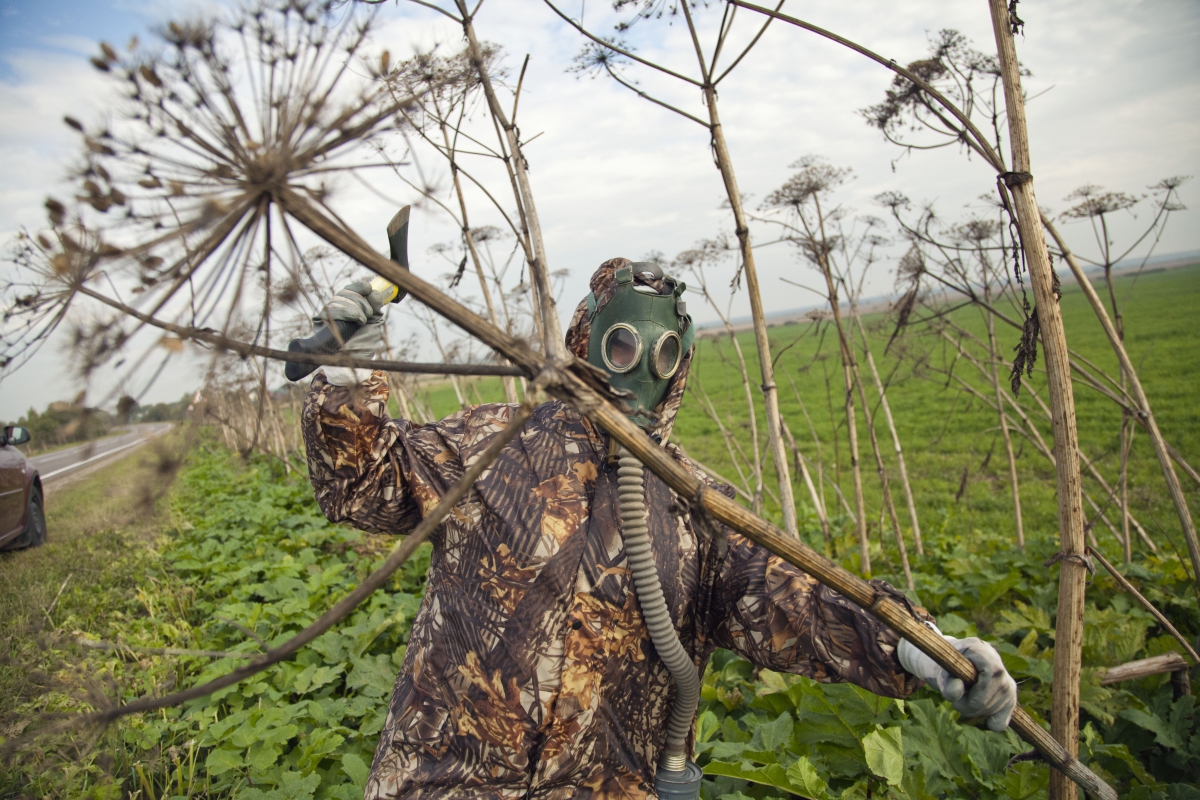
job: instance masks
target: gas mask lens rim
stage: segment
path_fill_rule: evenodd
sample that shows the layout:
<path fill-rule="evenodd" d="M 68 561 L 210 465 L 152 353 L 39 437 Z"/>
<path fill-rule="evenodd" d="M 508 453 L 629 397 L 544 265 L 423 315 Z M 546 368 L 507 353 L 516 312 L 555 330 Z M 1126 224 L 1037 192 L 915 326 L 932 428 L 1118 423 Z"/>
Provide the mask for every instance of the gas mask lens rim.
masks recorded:
<path fill-rule="evenodd" d="M 652 350 L 651 367 L 656 376 L 663 379 L 669 379 L 675 374 L 679 367 L 682 357 L 682 343 L 680 335 L 674 331 L 667 331 L 658 338 Z M 675 356 L 669 370 L 660 370 L 659 365 L 662 348 L 672 339 L 675 344 Z"/>
<path fill-rule="evenodd" d="M 615 374 L 621 374 L 631 371 L 640 363 L 643 351 L 643 344 L 642 339 L 635 327 L 625 323 L 616 323 L 605 332 L 601 345 L 601 355 L 606 367 Z M 610 357 L 610 349 L 611 339 L 619 331 L 626 331 L 633 337 L 634 353 L 625 366 L 615 365 Z"/>

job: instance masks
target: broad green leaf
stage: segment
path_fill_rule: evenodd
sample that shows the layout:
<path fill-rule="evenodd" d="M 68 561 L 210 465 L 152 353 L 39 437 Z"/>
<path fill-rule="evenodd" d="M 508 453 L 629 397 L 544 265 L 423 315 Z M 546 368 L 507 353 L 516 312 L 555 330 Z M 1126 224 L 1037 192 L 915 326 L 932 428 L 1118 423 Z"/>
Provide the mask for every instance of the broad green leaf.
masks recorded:
<path fill-rule="evenodd" d="M 1011 767 L 1005 772 L 1003 782 L 999 785 L 1011 800 L 1026 800 L 1039 794 L 1049 781 L 1049 768 L 1042 764 L 1036 764 L 1029 762 L 1022 762 Z"/>
<path fill-rule="evenodd" d="M 868 765 L 873 773 L 887 780 L 890 785 L 897 785 L 902 781 L 904 770 L 904 753 L 901 727 L 894 726 L 887 728 L 880 728 L 864 737 L 862 743 Z"/>
<path fill-rule="evenodd" d="M 315 791 L 319 785 L 321 780 L 320 776 L 314 772 L 306 775 L 299 772 L 285 772 L 280 775 L 278 787 L 290 800 L 311 800 Z"/>
<path fill-rule="evenodd" d="M 771 670 L 764 669 L 760 671 L 759 678 L 762 684 L 758 694 L 780 692 L 786 692 L 789 686 L 783 676 L 778 673 Z"/>
<path fill-rule="evenodd" d="M 757 726 L 753 731 L 753 737 L 750 745 L 750 749 L 770 752 L 781 746 L 788 744 L 792 738 L 793 726 L 793 718 L 789 713 L 783 713 L 771 722 Z"/>
<path fill-rule="evenodd" d="M 1162 746 L 1172 750 L 1182 748 L 1184 744 L 1177 732 L 1164 720 L 1158 716 L 1139 709 L 1129 709 L 1121 710 L 1117 715 L 1154 734 L 1156 742 Z"/>
<path fill-rule="evenodd" d="M 209 753 L 205 763 L 208 773 L 215 776 L 234 769 L 240 769 L 244 764 L 241 754 L 235 751 L 224 749 L 216 749 Z"/>
<path fill-rule="evenodd" d="M 697 717 L 696 728 L 696 742 L 707 742 L 720 728 L 720 723 L 714 713 L 710 710 L 705 710 Z"/>
<path fill-rule="evenodd" d="M 369 774 L 369 767 L 359 756 L 352 754 L 344 754 L 341 759 L 342 770 L 346 773 L 358 788 L 364 786 Z"/>
<path fill-rule="evenodd" d="M 794 793 L 813 800 L 823 800 L 826 796 L 827 782 L 821 778 L 812 762 L 806 756 L 802 756 L 787 769 L 786 776 L 792 785 Z"/>
<path fill-rule="evenodd" d="M 251 747 L 246 760 L 247 764 L 254 770 L 260 773 L 265 773 L 274 765 L 281 755 L 282 750 L 280 746 L 263 742 L 258 742 Z"/>
<path fill-rule="evenodd" d="M 347 686 L 352 689 L 359 689 L 363 695 L 381 697 L 390 695 L 397 676 L 388 656 L 384 655 L 352 657 L 353 670 L 347 677 Z"/>
<path fill-rule="evenodd" d="M 723 775 L 777 788 L 787 792 L 792 792 L 792 787 L 786 771 L 780 764 L 776 763 L 764 766 L 756 766 L 746 762 L 733 763 L 718 761 L 712 761 L 703 768 L 704 774 L 717 775 Z"/>

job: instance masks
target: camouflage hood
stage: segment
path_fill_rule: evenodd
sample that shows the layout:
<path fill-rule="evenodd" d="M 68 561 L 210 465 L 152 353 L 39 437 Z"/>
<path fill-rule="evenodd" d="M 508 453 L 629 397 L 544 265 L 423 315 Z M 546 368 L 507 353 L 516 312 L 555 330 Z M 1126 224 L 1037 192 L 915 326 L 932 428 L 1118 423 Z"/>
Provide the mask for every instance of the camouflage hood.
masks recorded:
<path fill-rule="evenodd" d="M 683 355 L 679 367 L 670 381 L 668 390 L 663 400 L 654 410 L 659 419 L 648 433 L 664 441 L 668 439 L 684 395 L 687 377 L 695 350 L 694 346 Z M 616 271 L 633 263 L 629 259 L 617 257 L 604 262 L 591 277 L 589 286 L 596 299 L 595 312 L 600 311 L 611 299 L 617 290 Z M 586 361 L 588 357 L 591 325 L 588 312 L 588 304 L 585 298 L 576 307 L 565 337 L 567 349 L 577 358 Z M 663 279 L 654 279 L 643 273 L 634 274 L 634 284 L 653 288 L 657 293 L 670 293 L 666 283 Z"/>

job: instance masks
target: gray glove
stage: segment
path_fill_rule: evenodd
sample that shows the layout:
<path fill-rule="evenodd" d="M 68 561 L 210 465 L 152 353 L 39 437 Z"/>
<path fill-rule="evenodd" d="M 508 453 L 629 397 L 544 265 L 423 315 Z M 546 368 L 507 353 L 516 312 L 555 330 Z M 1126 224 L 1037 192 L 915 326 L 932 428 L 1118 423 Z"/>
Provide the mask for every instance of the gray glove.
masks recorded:
<path fill-rule="evenodd" d="M 358 359 L 372 360 L 383 345 L 383 315 L 379 312 L 383 304 L 383 295 L 378 291 L 373 291 L 369 283 L 364 281 L 355 281 L 339 291 L 312 320 L 315 334 L 333 321 L 351 321 L 359 324 L 358 330 L 342 345 L 339 351 Z M 340 386 L 356 385 L 370 376 L 370 370 L 344 367 L 324 367 L 328 382 Z"/>
<path fill-rule="evenodd" d="M 986 717 L 989 730 L 1000 732 L 1007 728 L 1017 703 L 1017 685 L 1005 668 L 998 652 L 989 644 L 977 638 L 958 639 L 942 635 L 945 640 L 970 660 L 977 669 L 978 679 L 967 693 L 963 681 L 953 676 L 906 639 L 902 639 L 897 649 L 897 657 L 904 669 L 939 690 L 965 718 Z"/>

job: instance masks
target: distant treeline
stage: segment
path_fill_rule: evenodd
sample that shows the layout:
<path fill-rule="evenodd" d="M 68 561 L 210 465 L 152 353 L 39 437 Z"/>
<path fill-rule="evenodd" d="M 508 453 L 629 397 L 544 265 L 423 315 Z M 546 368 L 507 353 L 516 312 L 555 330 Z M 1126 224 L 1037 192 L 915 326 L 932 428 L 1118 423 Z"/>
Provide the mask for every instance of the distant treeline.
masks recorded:
<path fill-rule="evenodd" d="M 40 412 L 32 408 L 15 423 L 30 429 L 31 441 L 24 449 L 35 452 L 62 445 L 88 441 L 104 436 L 129 423 L 175 421 L 184 419 L 193 394 L 187 393 L 178 401 L 141 406 L 131 397 L 125 396 L 118 401 L 116 413 L 86 406 L 79 402 L 57 401 L 50 403 L 45 410 Z"/>

